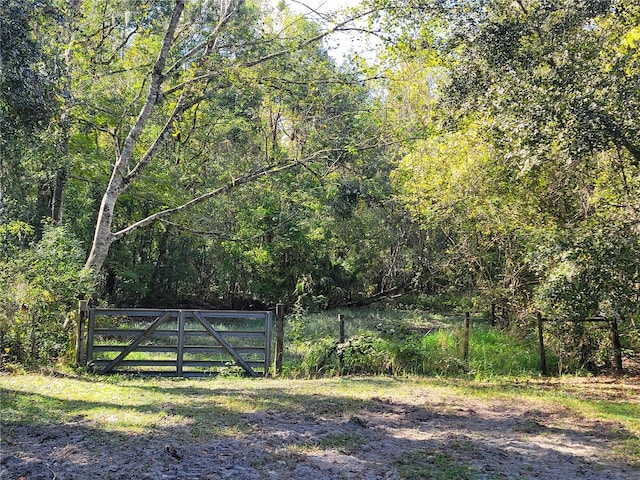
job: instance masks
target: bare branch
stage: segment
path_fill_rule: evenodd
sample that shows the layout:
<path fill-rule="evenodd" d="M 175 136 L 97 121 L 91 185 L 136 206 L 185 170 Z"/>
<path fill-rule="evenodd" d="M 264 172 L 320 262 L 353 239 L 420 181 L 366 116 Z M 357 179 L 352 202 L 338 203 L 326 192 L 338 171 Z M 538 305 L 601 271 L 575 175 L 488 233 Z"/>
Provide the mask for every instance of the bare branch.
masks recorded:
<path fill-rule="evenodd" d="M 374 13 L 377 9 L 366 11 L 352 17 L 350 17 L 331 28 L 312 37 L 304 41 L 298 45 L 298 48 L 303 48 L 307 46 L 318 42 L 329 35 L 338 31 L 342 31 L 348 24 L 358 19 Z M 288 54 L 291 50 L 287 49 L 283 49 L 260 58 L 243 64 L 244 67 L 251 67 Z"/>
<path fill-rule="evenodd" d="M 113 234 L 113 240 L 115 241 L 131 233 L 137 229 L 148 225 L 165 217 L 185 210 L 193 206 L 204 202 L 209 199 L 229 192 L 262 177 L 290 169 L 300 164 L 298 161 L 292 161 L 287 163 L 265 167 L 256 171 L 250 173 L 237 179 L 232 180 L 223 186 L 211 191 L 205 193 L 179 206 L 163 210 L 147 217 Z"/>

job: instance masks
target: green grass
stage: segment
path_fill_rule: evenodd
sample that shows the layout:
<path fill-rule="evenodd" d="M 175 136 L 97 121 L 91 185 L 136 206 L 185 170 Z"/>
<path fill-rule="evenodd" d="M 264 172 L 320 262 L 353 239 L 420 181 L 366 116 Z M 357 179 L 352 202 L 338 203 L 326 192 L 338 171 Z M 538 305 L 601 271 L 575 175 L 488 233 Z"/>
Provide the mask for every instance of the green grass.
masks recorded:
<path fill-rule="evenodd" d="M 398 460 L 396 464 L 400 478 L 407 480 L 421 480 L 425 479 L 440 480 L 470 480 L 477 477 L 478 471 L 455 461 L 449 453 L 423 449 L 417 451 L 408 453 Z"/>
<path fill-rule="evenodd" d="M 345 330 L 347 336 L 359 335 L 373 331 L 388 330 L 396 328 L 411 329 L 426 329 L 446 327 L 461 325 L 464 319 L 464 315 L 449 315 L 435 314 L 420 310 L 376 309 L 342 309 L 315 313 L 306 313 L 299 316 L 289 314 L 286 318 L 286 332 L 294 341 L 296 337 L 305 338 L 321 338 L 327 336 L 337 339 L 339 332 L 338 314 L 343 314 L 345 321 Z M 481 316 L 477 319 L 484 321 Z"/>
<path fill-rule="evenodd" d="M 473 329 L 470 341 L 469 371 L 474 374 L 487 375 L 493 374 L 510 376 L 523 374 L 529 375 L 540 371 L 540 359 L 538 346 L 534 338 L 517 339 L 497 329 L 484 326 Z M 548 355 L 547 362 L 549 367 L 552 371 L 557 361 L 552 355 Z"/>
<path fill-rule="evenodd" d="M 608 377 L 602 380 L 571 376 L 546 379 L 538 377 L 495 377 L 472 381 L 461 378 L 440 378 L 439 382 L 460 395 L 489 400 L 498 399 L 513 402 L 524 399 L 560 406 L 583 417 L 618 424 L 622 427 L 621 438 L 627 439 L 630 433 L 636 448 L 640 447 L 638 439 L 634 437 L 640 433 L 640 389 L 637 385 L 625 386 L 624 381 L 612 382 Z"/>
<path fill-rule="evenodd" d="M 416 309 L 410 310 L 371 310 L 339 311 L 345 318 L 345 344 L 337 345 L 339 336 L 338 314 L 334 312 L 315 313 L 288 317 L 286 327 L 285 373 L 294 377 L 313 377 L 349 373 L 406 375 L 411 374 L 442 375 L 468 375 L 480 378 L 497 375 L 534 375 L 540 371 L 540 362 L 536 338 L 531 331 L 528 336 L 517 338 L 500 330 L 489 326 L 488 319 L 481 315 L 472 316 L 469 356 L 465 362 L 463 351 L 463 316 L 447 316 L 430 314 Z M 553 355 L 547 355 L 547 364 L 552 371 L 557 362 Z"/>
<path fill-rule="evenodd" d="M 562 406 L 587 418 L 617 422 L 632 433 L 640 433 L 640 388 L 607 383 L 570 377 L 548 380 L 537 378 L 496 378 L 482 381 L 460 378 L 435 378 L 412 376 L 403 378 L 383 377 L 336 377 L 311 381 L 297 380 L 218 378 L 203 379 L 154 378 L 125 375 L 106 376 L 83 374 L 52 376 L 37 374 L 6 375 L 0 375 L 2 423 L 49 423 L 74 419 L 79 415 L 98 424 L 112 424 L 106 419 L 113 414 L 125 423 L 130 416 L 132 425 L 142 429 L 153 428 L 152 423 L 144 418 L 146 413 L 161 414 L 169 403 L 174 407 L 171 413 L 206 422 L 207 417 L 236 420 L 235 416 L 250 412 L 272 410 L 283 412 L 291 411 L 333 414 L 354 414 L 367 407 L 370 397 L 380 397 L 387 393 L 410 399 L 418 388 L 449 395 L 486 400 L 498 399 L 513 402 L 524 399 Z"/>

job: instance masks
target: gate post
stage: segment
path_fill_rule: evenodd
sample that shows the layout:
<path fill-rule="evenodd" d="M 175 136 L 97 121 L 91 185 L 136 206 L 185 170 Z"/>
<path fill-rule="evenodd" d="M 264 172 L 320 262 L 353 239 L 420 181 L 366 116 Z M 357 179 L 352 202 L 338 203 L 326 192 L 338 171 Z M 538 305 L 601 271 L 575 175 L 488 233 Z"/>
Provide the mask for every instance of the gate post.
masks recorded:
<path fill-rule="evenodd" d="M 282 372 L 283 355 L 284 343 L 284 317 L 285 305 L 282 303 L 277 303 L 276 306 L 276 343 L 275 366 L 275 375 L 280 375 Z"/>
<path fill-rule="evenodd" d="M 186 317 L 186 312 L 183 310 L 179 310 L 178 315 L 177 321 L 178 331 L 177 348 L 176 365 L 176 374 L 181 377 L 183 376 L 184 356 L 185 339 Z"/>
<path fill-rule="evenodd" d="M 93 351 L 95 320 L 95 307 L 91 307 L 89 310 L 89 316 L 88 323 L 87 332 L 86 353 L 84 361 L 84 366 L 90 365 L 93 360 Z"/>
<path fill-rule="evenodd" d="M 79 367 L 86 363 L 86 359 L 83 351 L 85 343 L 83 342 L 84 332 L 84 327 L 88 305 L 88 300 L 79 300 L 78 305 L 78 321 L 76 333 L 76 351 L 75 364 Z"/>
<path fill-rule="evenodd" d="M 264 360 L 263 375 L 266 377 L 272 374 L 271 367 L 272 336 L 273 330 L 273 323 L 274 311 L 267 311 L 265 319 L 265 351 Z"/>

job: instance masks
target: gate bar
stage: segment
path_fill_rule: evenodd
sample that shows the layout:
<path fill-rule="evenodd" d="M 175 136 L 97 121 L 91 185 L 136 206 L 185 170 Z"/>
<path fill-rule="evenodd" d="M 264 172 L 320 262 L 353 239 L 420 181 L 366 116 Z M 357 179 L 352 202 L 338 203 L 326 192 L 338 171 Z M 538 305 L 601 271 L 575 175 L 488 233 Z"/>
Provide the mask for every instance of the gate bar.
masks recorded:
<path fill-rule="evenodd" d="M 119 363 L 141 343 L 149 337 L 159 325 L 171 316 L 172 312 L 168 311 L 162 315 L 157 318 L 145 331 L 142 335 L 138 337 L 125 349 L 102 370 L 102 373 L 107 373 L 113 369 Z"/>
<path fill-rule="evenodd" d="M 245 361 L 217 331 L 213 329 L 207 320 L 203 316 L 200 312 L 194 310 L 193 314 L 207 331 L 219 342 L 222 346 L 234 359 L 252 378 L 257 376 L 254 370 Z"/>

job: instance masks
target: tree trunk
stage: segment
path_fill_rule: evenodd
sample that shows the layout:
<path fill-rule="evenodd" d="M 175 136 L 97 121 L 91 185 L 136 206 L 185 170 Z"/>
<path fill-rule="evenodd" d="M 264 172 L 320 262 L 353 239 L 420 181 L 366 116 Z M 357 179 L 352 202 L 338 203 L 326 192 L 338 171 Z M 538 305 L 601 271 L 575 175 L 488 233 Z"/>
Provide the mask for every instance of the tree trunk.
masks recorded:
<path fill-rule="evenodd" d="M 57 154 L 60 159 L 60 166 L 57 170 L 52 188 L 51 207 L 51 217 L 54 225 L 61 225 L 63 220 L 64 195 L 68 180 L 69 170 L 68 165 L 71 122 L 72 97 L 71 93 L 72 83 L 70 69 L 73 58 L 73 48 L 76 36 L 74 24 L 80 9 L 80 0 L 68 0 L 68 12 L 64 25 L 67 46 L 64 53 L 65 69 L 61 94 L 63 100 L 60 118 L 60 138 L 56 145 Z"/>
<path fill-rule="evenodd" d="M 161 49 L 151 70 L 147 95 L 135 121 L 124 140 L 113 168 L 111 177 L 103 197 L 98 213 L 92 246 L 86 262 L 87 267 L 97 271 L 101 269 L 107 257 L 111 244 L 126 235 L 169 215 L 179 212 L 215 196 L 224 194 L 241 186 L 262 177 L 292 168 L 303 162 L 298 160 L 268 166 L 249 173 L 242 177 L 233 179 L 223 186 L 203 194 L 177 207 L 169 208 L 146 217 L 116 232 L 112 231 L 113 216 L 118 199 L 142 174 L 160 148 L 170 136 L 173 126 L 187 110 L 198 104 L 204 97 L 195 84 L 206 87 L 213 75 L 205 69 L 192 78 L 180 79 L 178 73 L 186 61 L 192 62 L 196 52 L 201 51 L 205 58 L 212 53 L 209 48 L 220 33 L 220 29 L 234 18 L 241 1 L 224 3 L 219 22 L 212 34 L 187 52 L 170 67 L 165 66 L 175 39 L 179 21 L 185 6 L 185 0 L 175 0 L 175 5 L 164 36 Z M 141 136 L 157 104 L 164 99 L 173 98 L 177 92 L 181 92 L 171 114 L 167 116 L 165 125 L 139 160 L 133 162 L 133 156 Z M 243 63 L 242 67 L 249 68 L 288 54 L 290 49 L 282 49 L 257 59 Z M 347 19 L 329 30 L 318 34 L 300 44 L 298 48 L 318 42 L 332 32 L 343 28 L 354 19 Z M 308 161 L 324 152 L 319 151 L 307 157 Z M 161 88 L 164 82 L 171 86 L 163 92 Z"/>
<path fill-rule="evenodd" d="M 169 52 L 173 44 L 177 27 L 184 8 L 184 0 L 177 0 L 163 40 L 162 47 L 152 69 L 149 90 L 145 101 L 139 113 L 124 142 L 113 169 L 111 177 L 103 197 L 98 214 L 92 247 L 86 263 L 87 267 L 97 271 L 101 269 L 106 259 L 111 245 L 117 238 L 111 230 L 115 206 L 119 197 L 137 177 L 142 169 L 150 161 L 153 151 L 148 152 L 143 159 L 133 170 L 129 171 L 129 165 L 139 138 L 160 98 L 161 86 L 164 79 L 163 72 Z"/>
<path fill-rule="evenodd" d="M 64 193 L 68 179 L 68 175 L 66 165 L 62 165 L 56 173 L 53 189 L 51 204 L 51 215 L 54 225 L 59 225 L 62 223 L 63 215 Z"/>
<path fill-rule="evenodd" d="M 111 230 L 112 221 L 115 204 L 121 192 L 108 188 L 103 197 L 99 211 L 92 246 L 86 263 L 86 267 L 99 271 L 102 267 L 108 255 L 109 249 L 115 238 Z"/>

